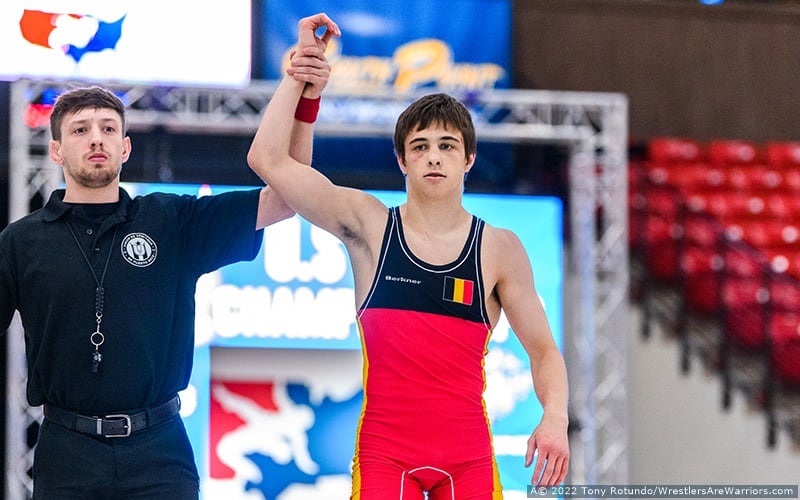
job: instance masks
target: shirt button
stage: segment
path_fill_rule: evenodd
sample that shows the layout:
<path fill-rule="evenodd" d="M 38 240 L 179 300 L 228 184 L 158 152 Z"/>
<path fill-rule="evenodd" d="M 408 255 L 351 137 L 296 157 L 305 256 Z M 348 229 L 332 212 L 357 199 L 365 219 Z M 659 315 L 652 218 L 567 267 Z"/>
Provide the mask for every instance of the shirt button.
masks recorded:
<path fill-rule="evenodd" d="M 90 228 L 86 230 L 86 234 L 88 235 L 92 235 L 94 231 L 92 231 L 94 230 Z"/>

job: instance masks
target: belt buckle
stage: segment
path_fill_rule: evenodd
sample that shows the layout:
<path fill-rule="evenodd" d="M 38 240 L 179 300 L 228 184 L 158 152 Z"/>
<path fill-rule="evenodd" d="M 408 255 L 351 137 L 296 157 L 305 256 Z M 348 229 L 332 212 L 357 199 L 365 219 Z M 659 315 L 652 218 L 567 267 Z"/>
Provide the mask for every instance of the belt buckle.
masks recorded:
<path fill-rule="evenodd" d="M 124 414 L 110 414 L 112 415 L 107 415 L 103 418 L 97 420 L 98 434 L 102 434 L 103 437 L 108 438 L 129 437 L 131 433 L 132 428 L 132 424 L 130 415 Z M 125 427 L 124 425 L 125 433 L 123 434 L 103 434 L 102 431 L 102 420 L 125 420 Z"/>

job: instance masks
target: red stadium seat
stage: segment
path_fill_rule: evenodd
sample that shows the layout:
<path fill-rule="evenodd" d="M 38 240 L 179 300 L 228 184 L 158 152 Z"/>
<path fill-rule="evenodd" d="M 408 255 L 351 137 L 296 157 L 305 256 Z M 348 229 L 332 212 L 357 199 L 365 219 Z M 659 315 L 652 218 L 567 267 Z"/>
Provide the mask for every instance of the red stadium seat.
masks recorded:
<path fill-rule="evenodd" d="M 724 326 L 728 340 L 734 343 L 736 347 L 757 351 L 764 348 L 766 339 L 764 329 L 766 314 L 765 305 L 768 300 L 768 291 L 760 279 L 755 278 L 731 277 L 722 282 L 720 295 L 726 311 L 724 322 Z"/>
<path fill-rule="evenodd" d="M 800 279 L 800 251 L 792 247 L 770 247 L 763 250 L 769 260 L 771 269 L 777 273 L 783 273 L 796 279 Z"/>
<path fill-rule="evenodd" d="M 780 169 L 760 164 L 752 165 L 732 165 L 726 168 L 726 187 L 732 190 L 747 191 L 757 192 L 758 191 L 789 190 L 788 181 L 784 179 L 785 175 L 785 171 Z"/>
<path fill-rule="evenodd" d="M 664 283 L 674 283 L 678 280 L 679 228 L 675 221 L 657 217 L 647 217 L 643 240 L 644 244 L 643 253 L 649 279 Z"/>
<path fill-rule="evenodd" d="M 766 161 L 772 166 L 780 168 L 800 166 L 800 142 L 791 141 L 789 142 L 771 141 L 766 143 L 765 147 Z"/>
<path fill-rule="evenodd" d="M 800 315 L 800 281 L 790 276 L 781 273 L 771 272 L 768 288 L 769 292 L 770 309 L 775 312 L 792 312 Z"/>
<path fill-rule="evenodd" d="M 728 189 L 728 175 L 726 169 L 703 162 L 690 162 L 668 165 L 650 163 L 647 167 L 647 180 L 650 185 L 660 186 L 662 185 L 674 187 L 683 193 L 714 191 Z"/>
<path fill-rule="evenodd" d="M 743 164 L 754 164 L 759 162 L 762 156 L 756 143 L 744 140 L 722 139 L 709 141 L 708 148 L 708 155 L 711 162 L 720 165 Z"/>
<path fill-rule="evenodd" d="M 650 276 L 660 282 L 676 282 L 678 274 L 678 241 L 681 236 L 681 229 L 678 223 L 678 213 L 682 205 L 680 195 L 674 188 L 666 186 L 651 186 L 648 190 L 636 199 L 636 209 L 641 215 L 640 226 L 637 230 L 641 235 L 641 240 L 636 243 L 636 248 L 640 251 L 647 271 Z"/>
<path fill-rule="evenodd" d="M 770 358 L 772 373 L 779 383 L 800 387 L 800 312 L 777 312 L 773 314 L 770 323 L 770 331 L 771 349 Z"/>
<path fill-rule="evenodd" d="M 772 249 L 787 251 L 794 249 L 800 250 L 800 227 L 794 224 L 785 222 L 777 218 L 729 220 L 725 230 L 729 239 L 745 241 L 756 248 L 766 251 Z"/>
<path fill-rule="evenodd" d="M 682 226 L 683 230 L 683 237 L 680 247 L 681 251 L 680 256 L 682 284 L 685 303 L 687 311 L 707 315 L 715 313 L 718 309 L 718 277 L 724 263 L 719 253 L 720 238 L 722 237 L 722 226 L 717 218 L 703 213 L 692 213 L 684 217 Z"/>
<path fill-rule="evenodd" d="M 722 381 L 723 407 L 730 407 L 732 387 L 732 369 L 731 360 L 734 353 L 738 353 L 752 359 L 765 359 L 768 345 L 766 327 L 768 315 L 769 291 L 767 287 L 769 269 L 765 256 L 747 244 L 741 241 L 731 241 L 726 238 L 722 248 L 724 268 L 720 275 L 720 310 L 722 318 L 723 333 L 719 347 L 719 362 Z M 757 381 L 757 386 L 762 388 L 766 386 L 766 381 Z"/>
<path fill-rule="evenodd" d="M 694 193 L 688 196 L 686 204 L 689 211 L 693 213 L 705 213 L 715 217 L 721 220 L 735 218 L 743 218 L 758 215 L 763 212 L 764 206 L 756 200 L 752 200 L 750 196 L 744 193 L 720 191 L 722 192 L 702 192 Z"/>
<path fill-rule="evenodd" d="M 794 193 L 800 192 L 800 168 L 789 168 L 783 170 L 783 181 L 782 186 L 783 190 Z"/>
<path fill-rule="evenodd" d="M 681 365 L 683 372 L 689 369 L 690 340 L 689 317 L 701 317 L 716 322 L 719 310 L 719 278 L 723 263 L 719 251 L 722 235 L 722 227 L 718 219 L 704 212 L 694 213 L 684 208 L 681 213 L 680 226 L 682 230 L 678 243 L 678 258 L 680 263 L 679 286 L 679 310 L 675 328 L 681 344 Z"/>
<path fill-rule="evenodd" d="M 639 249 L 644 228 L 644 220 L 646 208 L 645 182 L 647 173 L 643 161 L 629 162 L 628 175 L 628 205 L 629 227 L 628 237 L 629 241 L 629 245 L 632 250 Z"/>
<path fill-rule="evenodd" d="M 642 306 L 642 337 L 648 337 L 650 329 L 651 317 L 657 312 L 656 304 L 672 304 L 661 300 L 665 296 L 660 292 L 669 291 L 679 281 L 679 248 L 682 230 L 677 218 L 683 206 L 683 197 L 680 191 L 668 182 L 669 172 L 651 162 L 646 162 L 645 175 L 639 178 L 638 191 L 629 197 L 630 230 L 631 236 L 630 244 L 631 254 L 635 262 L 642 264 L 636 267 L 638 279 L 632 285 L 632 294 L 639 299 Z M 678 157 L 681 161 L 694 155 L 694 153 L 680 153 L 681 149 L 667 153 L 659 150 L 658 141 L 653 144 L 656 158 L 660 154 L 662 159 Z"/>
<path fill-rule="evenodd" d="M 722 257 L 716 252 L 716 248 L 690 247 L 681 256 L 681 269 L 683 273 L 683 292 L 687 310 L 694 313 L 709 315 L 717 312 L 719 301 L 719 289 L 718 276 L 722 266 Z"/>
<path fill-rule="evenodd" d="M 797 193 L 783 192 L 772 192 L 768 193 L 761 193 L 765 203 L 765 211 L 773 218 L 777 218 L 783 221 L 789 222 L 800 223 L 800 197 Z"/>
<path fill-rule="evenodd" d="M 695 161 L 702 159 L 704 155 L 699 141 L 693 139 L 676 137 L 658 137 L 651 139 L 648 143 L 648 150 L 647 155 L 649 160 L 654 163 L 658 164 Z"/>
<path fill-rule="evenodd" d="M 776 440 L 778 389 L 788 385 L 800 389 L 800 142 L 772 142 L 762 145 L 746 140 L 714 140 L 704 143 L 690 139 L 663 137 L 648 142 L 648 158 L 629 183 L 637 189 L 629 194 L 632 245 L 638 242 L 645 275 L 642 281 L 643 335 L 647 336 L 649 318 L 659 313 L 676 332 L 681 343 L 681 366 L 685 372 L 689 367 L 689 356 L 696 348 L 702 357 L 708 354 L 709 338 L 719 338 L 718 351 L 710 359 L 718 365 L 722 379 L 724 407 L 730 406 L 732 387 L 743 387 L 763 405 L 768 418 L 768 442 L 771 447 Z M 711 324 L 721 337 L 693 336 L 693 328 L 705 329 Z"/>
<path fill-rule="evenodd" d="M 774 446 L 777 439 L 778 422 L 776 397 L 779 391 L 789 390 L 797 393 L 800 389 L 800 298 L 800 281 L 779 275 L 771 288 L 771 311 L 768 323 L 769 346 L 768 365 L 768 377 L 764 398 L 764 405 L 767 418 L 767 441 L 769 446 Z"/>
<path fill-rule="evenodd" d="M 718 192 L 702 192 L 694 193 L 688 196 L 686 203 L 689 210 L 696 213 L 705 212 L 718 218 L 723 221 L 738 219 L 773 219 L 788 220 L 796 215 L 791 211 L 794 207 L 795 203 L 775 197 L 771 198 L 762 194 L 734 191 L 720 191 Z"/>

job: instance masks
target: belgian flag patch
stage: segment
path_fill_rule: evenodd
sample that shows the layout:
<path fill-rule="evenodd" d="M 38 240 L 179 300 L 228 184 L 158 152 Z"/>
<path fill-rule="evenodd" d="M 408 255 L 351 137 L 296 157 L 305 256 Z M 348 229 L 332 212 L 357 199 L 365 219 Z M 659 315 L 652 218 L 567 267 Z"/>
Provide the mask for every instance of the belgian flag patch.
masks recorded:
<path fill-rule="evenodd" d="M 468 280 L 447 276 L 445 275 L 443 299 L 452 302 L 468 305 L 472 305 L 473 301 L 474 282 L 472 280 Z"/>

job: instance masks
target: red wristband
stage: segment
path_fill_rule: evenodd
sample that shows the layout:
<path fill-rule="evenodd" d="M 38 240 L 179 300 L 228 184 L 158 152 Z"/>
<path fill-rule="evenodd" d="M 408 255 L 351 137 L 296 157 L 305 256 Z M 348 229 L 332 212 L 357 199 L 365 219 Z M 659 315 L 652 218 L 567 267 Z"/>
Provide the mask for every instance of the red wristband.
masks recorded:
<path fill-rule="evenodd" d="M 306 98 L 301 96 L 297 105 L 294 116 L 297 120 L 308 123 L 313 123 L 316 121 L 320 105 L 321 97 L 314 99 Z"/>

